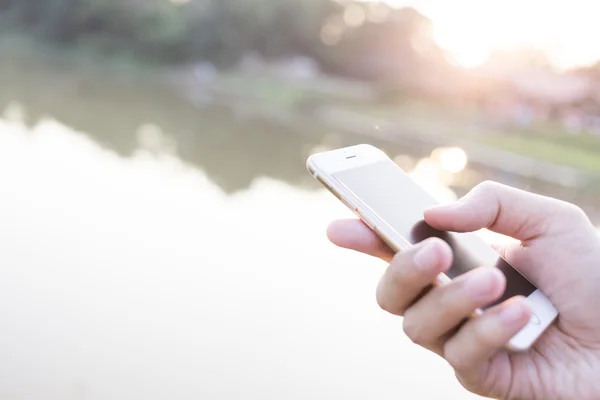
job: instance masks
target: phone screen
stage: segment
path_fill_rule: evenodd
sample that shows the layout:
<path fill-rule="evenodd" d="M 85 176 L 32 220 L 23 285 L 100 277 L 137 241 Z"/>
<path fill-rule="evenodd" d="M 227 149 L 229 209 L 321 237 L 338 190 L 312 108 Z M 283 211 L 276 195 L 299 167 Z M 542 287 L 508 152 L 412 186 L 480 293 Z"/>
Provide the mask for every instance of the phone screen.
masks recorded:
<path fill-rule="evenodd" d="M 390 159 L 363 166 L 336 173 L 333 176 L 392 228 L 397 233 L 413 245 L 431 237 L 437 237 L 447 242 L 453 250 L 454 260 L 450 270 L 445 274 L 451 279 L 482 266 L 495 266 L 503 272 L 507 280 L 507 289 L 501 298 L 487 307 L 498 304 L 515 296 L 520 295 L 527 297 L 538 289 L 507 262 L 489 245 L 474 233 L 450 233 L 437 230 L 428 225 L 424 220 L 424 210 L 439 203 L 406 174 Z"/>

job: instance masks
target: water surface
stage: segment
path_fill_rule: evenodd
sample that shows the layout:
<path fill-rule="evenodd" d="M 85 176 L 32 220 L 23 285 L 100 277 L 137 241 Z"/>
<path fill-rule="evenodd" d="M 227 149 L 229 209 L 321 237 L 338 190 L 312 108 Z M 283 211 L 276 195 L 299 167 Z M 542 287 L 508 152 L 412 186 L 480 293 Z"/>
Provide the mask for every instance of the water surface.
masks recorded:
<path fill-rule="evenodd" d="M 0 380 L 0 397 L 4 399 L 331 399 L 472 398 L 460 388 L 447 364 L 413 345 L 402 333 L 401 320 L 383 313 L 375 304 L 375 286 L 385 267 L 382 262 L 334 248 L 323 234 L 330 219 L 349 216 L 349 212 L 311 179 L 304 169 L 305 158 L 316 148 L 348 145 L 362 140 L 312 125 L 288 127 L 249 118 L 221 108 L 200 109 L 154 82 L 112 79 L 73 69 L 15 63 L 0 66 L 0 181 Z M 390 154 L 443 202 L 457 198 L 452 188 L 468 188 L 480 176 L 468 167 L 458 174 L 449 173 L 439 162 L 422 156 L 426 151 L 416 148 Z"/>

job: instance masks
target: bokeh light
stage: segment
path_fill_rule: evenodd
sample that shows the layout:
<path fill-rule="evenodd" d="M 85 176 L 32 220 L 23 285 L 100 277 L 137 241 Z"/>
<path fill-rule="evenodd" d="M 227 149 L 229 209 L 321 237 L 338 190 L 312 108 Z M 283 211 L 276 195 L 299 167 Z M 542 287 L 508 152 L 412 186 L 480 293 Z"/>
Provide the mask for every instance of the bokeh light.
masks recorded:
<path fill-rule="evenodd" d="M 468 164 L 468 157 L 465 151 L 458 147 L 450 147 L 446 148 L 441 148 L 435 149 L 432 153 L 431 158 L 439 163 L 442 168 L 447 171 L 452 173 L 456 173 L 460 172 L 464 170 Z"/>

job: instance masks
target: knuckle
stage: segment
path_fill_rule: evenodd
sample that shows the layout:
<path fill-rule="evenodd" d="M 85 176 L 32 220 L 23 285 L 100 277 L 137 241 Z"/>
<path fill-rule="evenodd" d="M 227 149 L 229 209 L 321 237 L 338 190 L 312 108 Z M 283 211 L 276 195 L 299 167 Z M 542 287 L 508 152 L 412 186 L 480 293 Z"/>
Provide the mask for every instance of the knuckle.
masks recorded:
<path fill-rule="evenodd" d="M 480 305 L 477 299 L 473 297 L 470 293 L 468 285 L 472 278 L 478 274 L 479 270 L 474 270 L 464 276 L 459 277 L 447 284 L 434 287 L 432 291 L 436 296 L 437 308 L 442 311 L 446 315 L 450 315 L 458 317 L 464 315 L 465 317 Z M 488 267 L 479 267 L 483 269 Z"/>
<path fill-rule="evenodd" d="M 382 281 L 378 286 L 376 292 L 376 299 L 377 303 L 381 309 L 389 313 L 396 315 L 402 315 L 404 311 L 401 306 L 397 303 L 396 298 L 397 297 L 388 291 L 389 286 L 386 282 Z"/>
<path fill-rule="evenodd" d="M 482 182 L 474 188 L 474 192 L 486 193 L 495 192 L 499 190 L 502 186 L 502 185 L 494 181 L 488 180 Z"/>
<path fill-rule="evenodd" d="M 484 329 L 484 323 L 476 323 L 484 321 L 480 321 L 474 320 L 471 329 L 471 341 L 473 345 L 482 348 L 487 348 L 495 346 L 494 337 L 488 329 Z"/>
<path fill-rule="evenodd" d="M 385 279 L 394 284 L 402 283 L 406 278 L 406 267 L 404 264 L 403 260 L 399 258 L 395 258 L 387 269 Z"/>
<path fill-rule="evenodd" d="M 463 292 L 463 285 L 459 285 L 450 283 L 450 284 L 443 287 L 438 287 L 435 289 L 440 291 L 438 303 L 439 308 L 444 310 L 445 314 L 456 315 L 462 312 L 462 310 L 472 305 L 469 304 L 465 305 L 465 302 L 469 300 L 464 297 L 466 297 Z"/>
<path fill-rule="evenodd" d="M 386 311 L 388 311 L 389 306 L 388 303 L 388 299 L 387 297 L 382 283 L 381 283 L 377 286 L 376 295 L 376 300 L 380 308 Z"/>
<path fill-rule="evenodd" d="M 504 186 L 496 182 L 487 180 L 489 181 L 484 181 L 476 186 L 468 193 L 466 197 L 471 199 L 475 199 L 480 202 L 484 201 L 487 203 L 494 203 L 498 197 Z"/>
<path fill-rule="evenodd" d="M 427 339 L 423 328 L 423 324 L 408 311 L 405 315 L 403 322 L 403 330 L 406 335 L 413 343 L 423 347 L 425 347 L 427 343 Z"/>
<path fill-rule="evenodd" d="M 394 259 L 388 268 L 383 279 L 388 284 L 401 290 L 406 287 L 413 285 L 418 279 L 419 272 L 407 259 L 407 255 L 405 254 Z"/>
<path fill-rule="evenodd" d="M 447 342 L 444 348 L 443 354 L 444 358 L 450 365 L 454 370 L 458 371 L 465 370 L 467 367 L 466 357 L 464 356 L 464 352 L 459 349 L 451 342 Z"/>
<path fill-rule="evenodd" d="M 589 218 L 588 217 L 584 210 L 580 207 L 574 204 L 570 203 L 562 203 L 564 204 L 565 212 L 569 217 L 574 218 L 578 220 L 586 220 Z"/>
<path fill-rule="evenodd" d="M 574 226 L 578 227 L 593 226 L 586 212 L 578 206 L 574 204 L 560 200 L 550 199 L 546 211 L 546 217 L 543 222 L 544 225 L 540 231 L 547 232 L 558 230 L 562 232 L 567 229 L 573 229 Z"/>

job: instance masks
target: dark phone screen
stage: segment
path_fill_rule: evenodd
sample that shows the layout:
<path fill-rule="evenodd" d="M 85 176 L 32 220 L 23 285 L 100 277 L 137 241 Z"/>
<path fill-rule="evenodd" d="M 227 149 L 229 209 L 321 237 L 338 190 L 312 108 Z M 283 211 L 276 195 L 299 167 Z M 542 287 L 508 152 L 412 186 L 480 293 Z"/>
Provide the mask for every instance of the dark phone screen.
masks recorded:
<path fill-rule="evenodd" d="M 454 254 L 454 261 L 447 274 L 449 278 L 453 279 L 469 271 L 482 266 L 495 266 L 503 272 L 507 280 L 507 289 L 501 298 L 489 306 L 495 305 L 515 296 L 520 295 L 527 297 L 536 291 L 536 287 L 517 271 L 490 246 L 474 233 L 450 233 L 437 230 L 428 225 L 423 218 L 424 211 L 431 206 L 436 205 L 436 201 L 407 175 L 392 160 L 387 160 L 337 173 L 333 176 L 349 189 L 368 207 L 394 230 L 413 245 L 431 237 L 438 237 L 449 244 Z"/>

